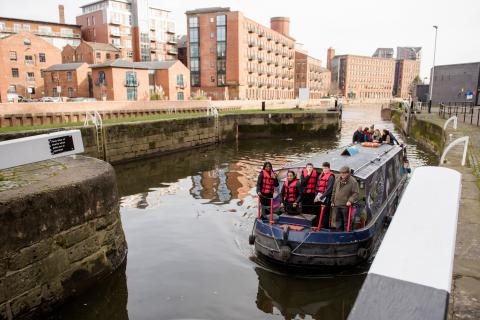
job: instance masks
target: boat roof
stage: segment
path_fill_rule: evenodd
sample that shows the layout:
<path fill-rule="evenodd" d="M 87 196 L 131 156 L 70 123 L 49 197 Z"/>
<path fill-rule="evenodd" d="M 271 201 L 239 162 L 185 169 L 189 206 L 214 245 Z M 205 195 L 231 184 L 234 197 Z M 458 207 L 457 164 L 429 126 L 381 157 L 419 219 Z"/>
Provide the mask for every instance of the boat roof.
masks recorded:
<path fill-rule="evenodd" d="M 402 151 L 401 146 L 384 144 L 377 147 L 365 147 L 359 144 L 355 144 L 335 149 L 329 152 L 315 154 L 311 157 L 295 163 L 288 164 L 284 167 L 285 169 L 292 168 L 305 167 L 307 163 L 312 163 L 315 168 L 321 168 L 324 162 L 330 162 L 331 170 L 338 172 L 343 166 L 347 166 L 353 169 L 353 176 L 362 179 L 366 179 L 389 160 Z"/>

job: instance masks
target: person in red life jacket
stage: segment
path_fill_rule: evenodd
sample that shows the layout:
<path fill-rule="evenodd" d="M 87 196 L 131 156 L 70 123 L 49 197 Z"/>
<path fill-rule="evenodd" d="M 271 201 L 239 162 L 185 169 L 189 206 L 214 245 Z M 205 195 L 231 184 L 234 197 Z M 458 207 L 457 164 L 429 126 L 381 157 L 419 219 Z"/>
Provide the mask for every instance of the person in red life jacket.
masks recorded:
<path fill-rule="evenodd" d="M 308 163 L 302 173 L 301 179 L 302 201 L 302 212 L 310 214 L 318 214 L 317 206 L 315 206 L 314 201 L 316 192 L 317 184 L 318 174 L 311 163 Z"/>
<path fill-rule="evenodd" d="M 262 207 L 262 213 L 265 215 L 271 214 L 270 213 L 271 198 L 273 198 L 275 186 L 276 187 L 279 185 L 277 177 L 277 174 L 273 172 L 272 165 L 270 162 L 265 162 L 262 170 L 259 175 L 257 180 L 256 191 L 258 196 L 259 196 Z"/>
<path fill-rule="evenodd" d="M 281 191 L 282 199 L 282 204 L 288 214 L 299 214 L 299 204 L 301 200 L 301 194 L 300 181 L 296 178 L 296 174 L 292 171 L 287 171 L 287 178 L 285 181 Z"/>
<path fill-rule="evenodd" d="M 335 176 L 330 169 L 330 163 L 325 161 L 322 165 L 322 171 L 318 178 L 317 185 L 317 191 L 316 196 L 314 202 L 325 206 L 323 219 L 321 227 L 326 228 L 330 228 L 330 212 L 331 200 L 333 188 L 335 181 Z"/>

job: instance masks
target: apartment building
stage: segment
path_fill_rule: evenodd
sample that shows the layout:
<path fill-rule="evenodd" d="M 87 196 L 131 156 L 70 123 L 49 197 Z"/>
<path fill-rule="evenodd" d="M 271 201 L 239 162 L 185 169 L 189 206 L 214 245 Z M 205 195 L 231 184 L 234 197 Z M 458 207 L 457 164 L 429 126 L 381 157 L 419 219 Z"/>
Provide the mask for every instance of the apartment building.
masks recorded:
<path fill-rule="evenodd" d="M 397 47 L 397 57 L 395 57 L 399 60 L 421 60 L 421 53 L 422 47 Z"/>
<path fill-rule="evenodd" d="M 60 50 L 42 37 L 36 35 L 30 32 L 23 32 L 13 33 L 0 39 L 0 102 L 4 103 L 9 102 L 9 98 L 18 95 L 30 98 L 38 98 L 43 96 L 43 71 L 52 65 L 61 63 L 61 57 Z"/>
<path fill-rule="evenodd" d="M 93 93 L 92 88 L 90 69 L 87 63 L 80 62 L 78 63 L 70 63 L 53 65 L 44 70 L 44 92 L 45 96 L 59 97 L 60 96 L 72 98 L 79 97 L 92 97 Z"/>
<path fill-rule="evenodd" d="M 388 58 L 393 58 L 394 54 L 394 49 L 392 48 L 377 48 L 373 55 L 372 55 L 373 57 Z"/>
<path fill-rule="evenodd" d="M 92 70 L 93 96 L 98 100 L 113 100 L 146 101 L 151 99 L 154 95 L 161 99 L 170 100 L 188 100 L 190 96 L 189 70 L 179 61 L 165 61 L 133 62 L 126 60 L 120 59 L 99 64 L 89 65 Z"/>
<path fill-rule="evenodd" d="M 318 99 L 327 96 L 330 90 L 331 73 L 328 69 L 321 67 L 321 61 L 310 56 L 305 50 L 296 49 L 295 54 L 295 97 L 298 97 L 300 88 L 308 89 L 310 99 Z"/>
<path fill-rule="evenodd" d="M 102 0 L 81 6 L 82 14 L 76 18 L 77 24 L 81 25 L 83 39 L 90 42 L 110 43 L 121 50 L 121 56 L 138 61 L 172 60 L 176 58 L 177 53 L 176 49 L 175 24 L 170 17 L 170 12 L 150 5 L 149 0 Z"/>
<path fill-rule="evenodd" d="M 396 63 L 394 59 L 353 55 L 337 55 L 331 60 L 332 69 L 331 73 L 332 85 L 336 93 L 352 99 L 389 99 L 393 97 L 393 90 L 395 75 L 395 67 Z"/>
<path fill-rule="evenodd" d="M 62 52 L 62 63 L 85 62 L 89 64 L 96 64 L 105 62 L 109 60 L 113 60 L 123 58 L 121 55 L 122 54 L 121 50 L 114 46 L 108 43 L 89 42 L 82 40 L 79 46 L 75 47 L 69 45 L 65 46 Z"/>
<path fill-rule="evenodd" d="M 214 99 L 294 99 L 294 78 L 295 40 L 289 34 L 289 19 L 284 17 L 272 17 L 270 29 L 244 16 L 243 13 L 225 8 L 216 7 L 199 9 L 186 12 L 188 28 L 187 39 L 188 65 L 190 69 L 192 92 L 202 92 Z"/>
<path fill-rule="evenodd" d="M 405 99 L 409 98 L 413 96 L 415 92 L 415 88 L 414 81 L 416 77 L 420 74 L 420 60 L 397 60 L 395 64 L 395 79 L 394 84 L 393 93 L 395 97 L 399 97 Z"/>

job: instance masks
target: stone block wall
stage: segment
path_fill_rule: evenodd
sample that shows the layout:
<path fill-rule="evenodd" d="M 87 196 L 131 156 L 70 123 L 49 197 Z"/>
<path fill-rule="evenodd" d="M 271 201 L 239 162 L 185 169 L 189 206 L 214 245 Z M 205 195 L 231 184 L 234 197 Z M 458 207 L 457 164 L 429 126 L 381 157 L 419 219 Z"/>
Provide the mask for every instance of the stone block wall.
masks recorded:
<path fill-rule="evenodd" d="M 110 164 L 95 159 L 79 156 L 70 156 L 0 171 L 0 319 L 35 318 L 70 296 L 74 295 L 90 285 L 99 277 L 111 272 L 120 266 L 126 257 L 127 248 L 119 214 L 119 202 L 115 174 Z"/>

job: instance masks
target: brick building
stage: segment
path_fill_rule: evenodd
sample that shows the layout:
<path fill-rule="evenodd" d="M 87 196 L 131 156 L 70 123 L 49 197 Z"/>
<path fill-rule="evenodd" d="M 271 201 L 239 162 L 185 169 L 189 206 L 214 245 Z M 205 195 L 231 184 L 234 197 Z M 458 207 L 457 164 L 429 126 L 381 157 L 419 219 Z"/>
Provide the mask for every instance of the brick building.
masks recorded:
<path fill-rule="evenodd" d="M 62 62 L 65 63 L 81 62 L 85 62 L 89 64 L 96 64 L 105 62 L 109 60 L 114 60 L 122 58 L 121 54 L 121 50 L 112 45 L 107 43 L 103 43 L 89 42 L 82 40 L 79 46 L 75 47 L 69 45 L 65 46 L 62 52 Z"/>
<path fill-rule="evenodd" d="M 394 96 L 406 99 L 413 96 L 415 92 L 415 86 L 414 82 L 415 78 L 419 76 L 420 72 L 420 60 L 396 60 L 395 71 L 395 79 L 394 83 L 393 92 Z"/>
<path fill-rule="evenodd" d="M 289 34 L 289 19 L 282 17 L 271 18 L 271 29 L 243 16 L 242 12 L 232 11 L 228 8 L 205 8 L 186 12 L 188 28 L 187 40 L 188 64 L 191 74 L 192 93 L 203 92 L 214 99 L 294 99 L 294 62 L 295 54 L 294 49 L 295 41 Z"/>
<path fill-rule="evenodd" d="M 37 98 L 41 97 L 44 90 L 43 85 L 43 70 L 47 69 L 50 65 L 61 63 L 61 57 L 60 50 L 42 38 L 31 33 L 27 32 L 19 32 L 0 39 L 0 102 L 8 102 L 8 97 L 7 93 L 20 95 L 30 98 Z"/>
<path fill-rule="evenodd" d="M 44 88 L 45 96 L 52 96 L 54 97 L 63 96 L 71 98 L 78 97 L 93 97 L 93 89 L 91 80 L 90 69 L 87 63 L 81 62 L 79 63 L 75 63 L 59 64 L 53 65 L 44 70 Z"/>
<path fill-rule="evenodd" d="M 77 24 L 81 25 L 83 39 L 90 42 L 109 43 L 122 50 L 122 57 L 131 58 L 136 61 L 165 60 L 176 59 L 175 23 L 170 18 L 170 12 L 150 5 L 149 0 L 100 0 L 82 6 L 82 15 L 76 17 Z"/>
<path fill-rule="evenodd" d="M 79 25 L 65 23 L 63 6 L 59 5 L 59 23 L 44 21 L 21 19 L 14 18 L 0 17 L 0 38 L 6 37 L 21 32 L 30 32 L 40 37 L 47 42 L 61 50 L 64 46 L 68 45 L 76 46 L 80 43 L 81 35 L 81 31 Z"/>
<path fill-rule="evenodd" d="M 299 97 L 299 88 L 307 88 L 309 91 L 309 99 L 318 99 L 327 96 L 330 90 L 331 72 L 327 69 L 321 67 L 321 61 L 309 56 L 306 51 L 296 49 L 295 54 L 295 97 Z"/>
<path fill-rule="evenodd" d="M 170 61 L 134 62 L 118 59 L 120 60 L 110 61 L 100 64 L 91 65 L 93 85 L 93 96 L 98 100 L 138 100 L 143 101 L 150 100 L 151 95 L 158 93 L 160 98 L 172 100 L 188 100 L 190 96 L 189 70 L 179 61 Z"/>
<path fill-rule="evenodd" d="M 395 76 L 395 67 L 396 63 L 394 59 L 353 55 L 337 55 L 331 60 L 332 70 L 331 78 L 332 80 L 332 88 L 336 89 L 337 93 L 352 99 L 390 99 L 393 95 L 393 88 Z"/>

